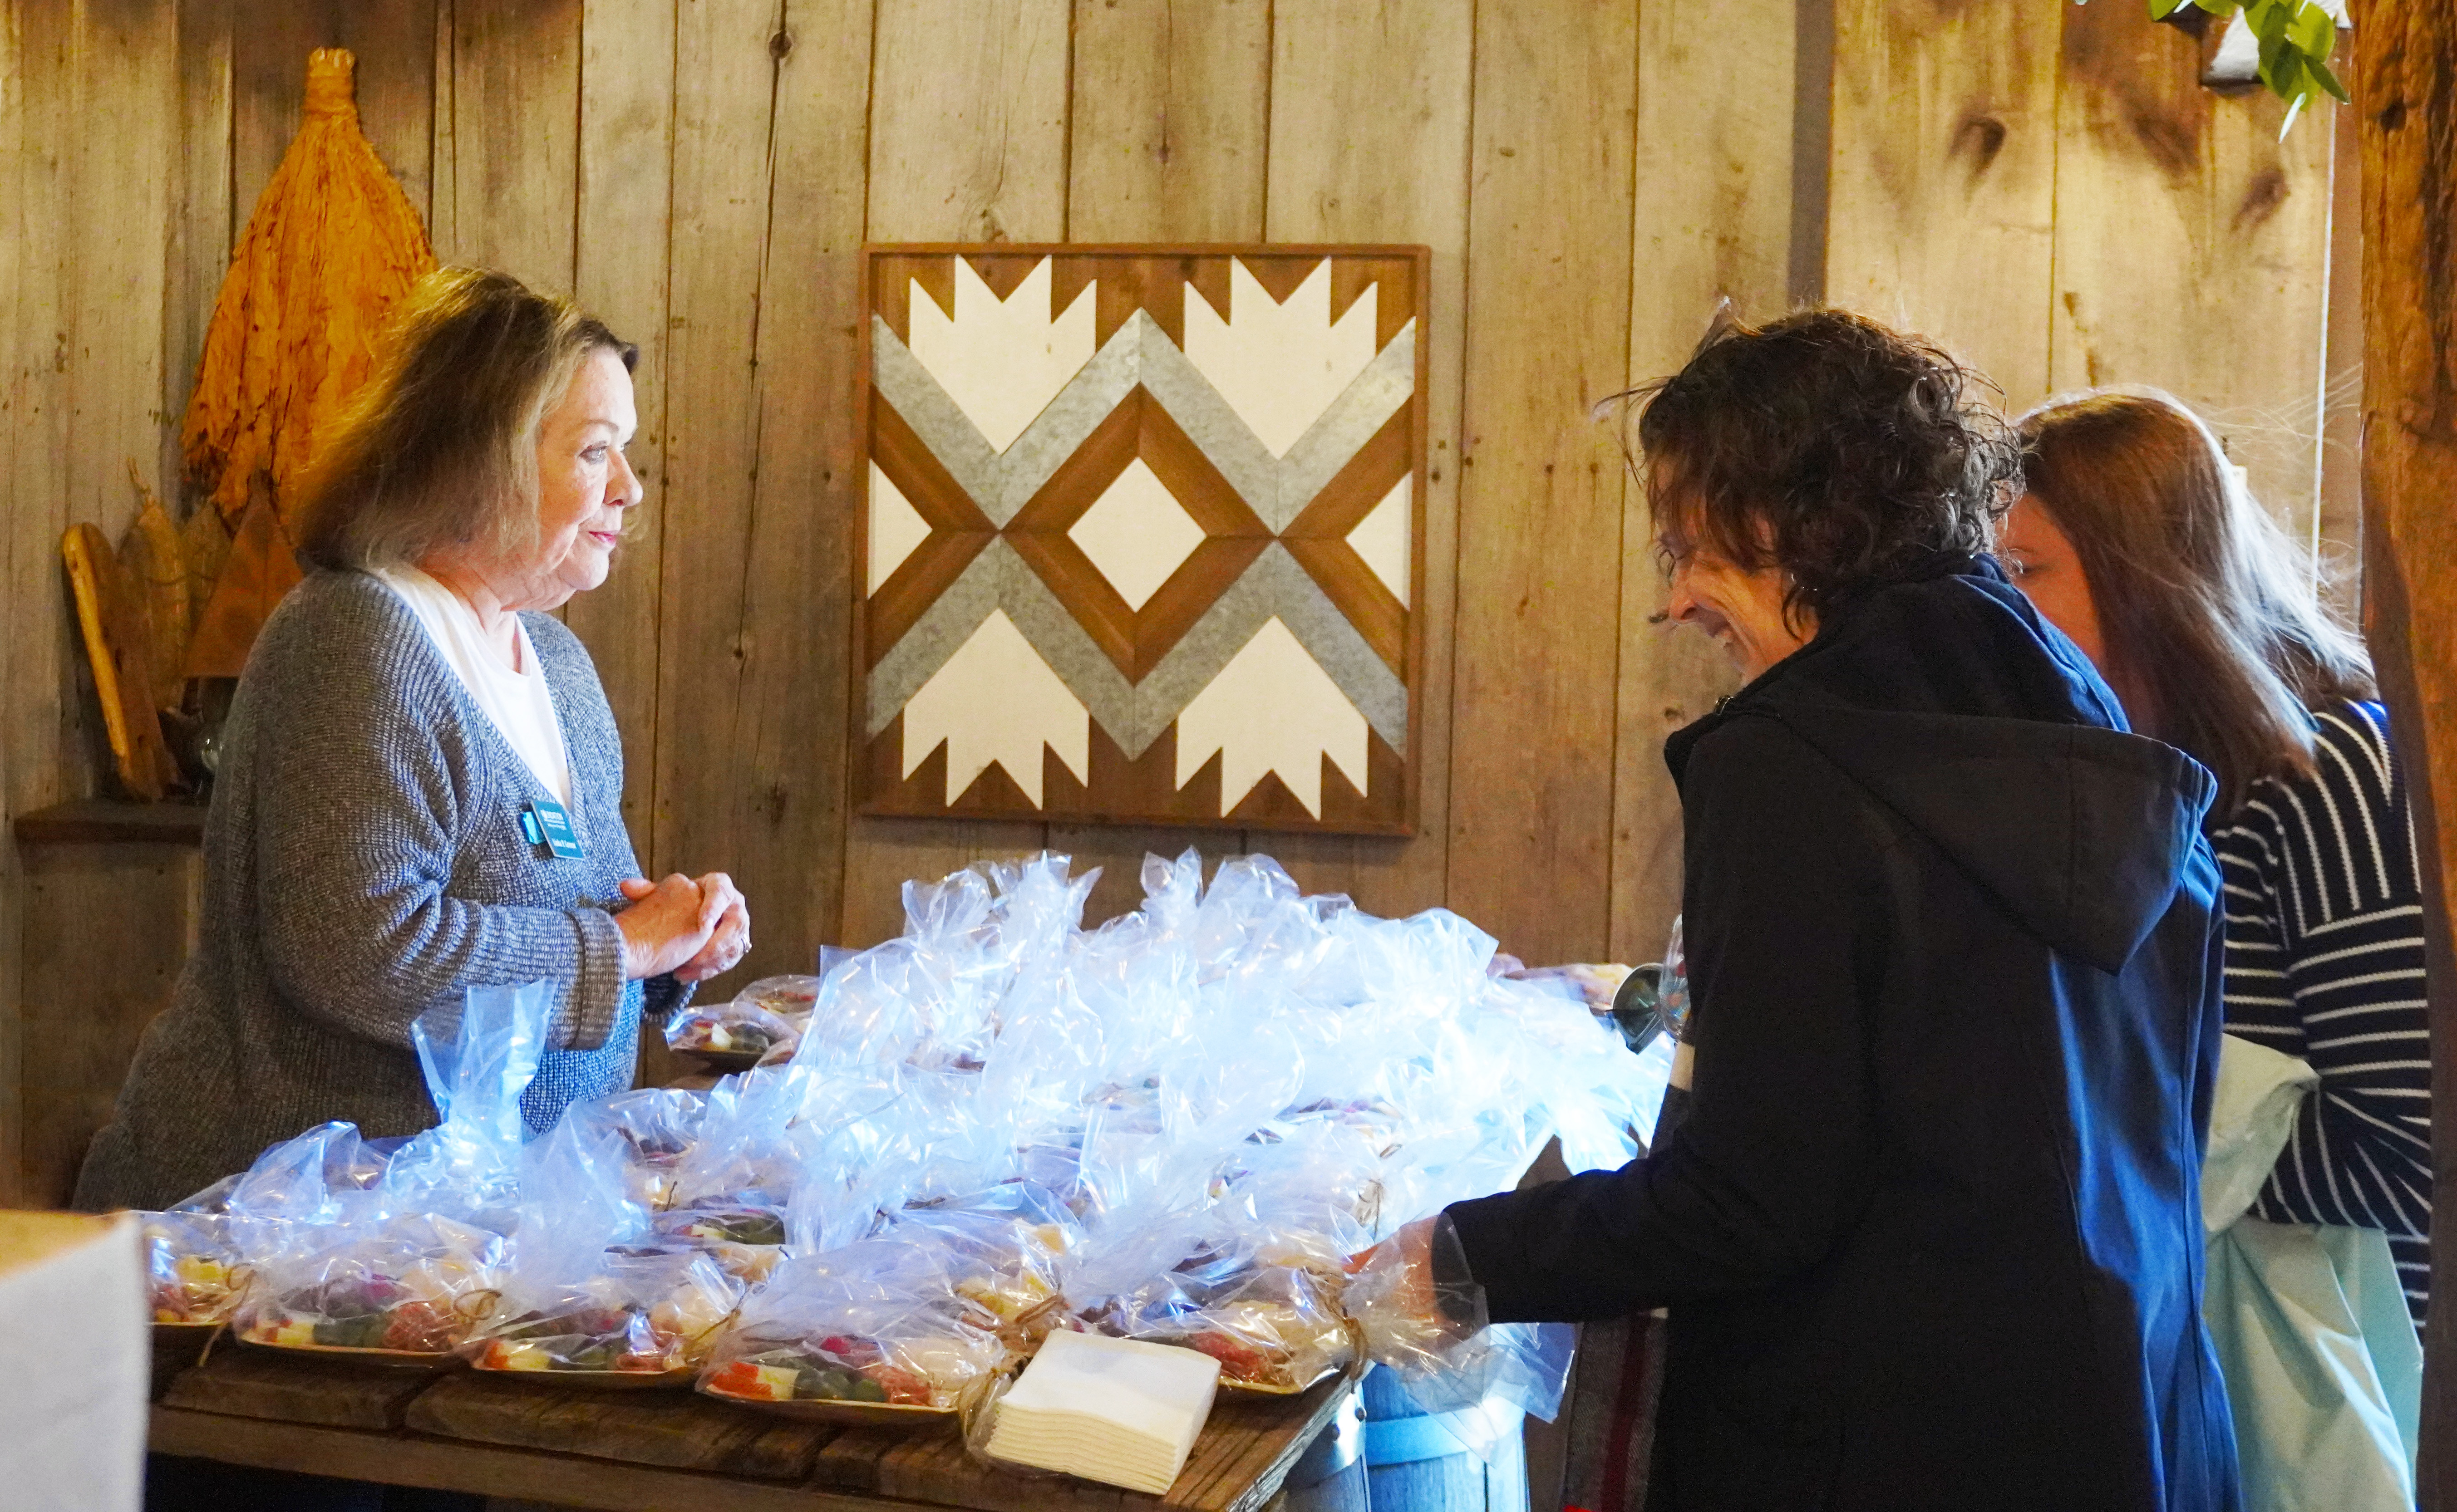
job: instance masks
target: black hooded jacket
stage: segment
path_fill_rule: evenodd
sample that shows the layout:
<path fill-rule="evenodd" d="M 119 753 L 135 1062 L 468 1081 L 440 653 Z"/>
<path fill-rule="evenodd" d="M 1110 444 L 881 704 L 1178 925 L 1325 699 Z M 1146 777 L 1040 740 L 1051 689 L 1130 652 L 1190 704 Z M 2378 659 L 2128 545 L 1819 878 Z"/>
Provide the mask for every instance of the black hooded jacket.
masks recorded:
<path fill-rule="evenodd" d="M 1827 612 L 1816 639 L 1667 744 L 1686 822 L 1684 908 L 1695 1060 L 1687 1117 L 1639 1162 L 1449 1209 L 1494 1320 L 1601 1318 L 1669 1304 L 1669 1330 L 1650 1509 L 2067 1509 L 2077 1512 L 2222 1512 L 2237 1505 L 2232 1424 L 2201 1321 L 2200 1166 L 2221 1024 L 2216 868 L 2199 830 L 2211 779 L 2179 751 L 2127 732 L 2115 700 L 2079 654 L 1983 559 L 1939 558 L 1926 573 Z"/>

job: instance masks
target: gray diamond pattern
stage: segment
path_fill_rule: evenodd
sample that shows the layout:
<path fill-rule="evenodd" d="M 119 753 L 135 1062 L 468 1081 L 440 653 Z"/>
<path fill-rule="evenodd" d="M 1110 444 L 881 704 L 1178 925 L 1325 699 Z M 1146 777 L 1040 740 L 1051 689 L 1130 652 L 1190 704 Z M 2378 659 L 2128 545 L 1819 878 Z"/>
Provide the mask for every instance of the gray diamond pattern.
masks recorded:
<path fill-rule="evenodd" d="M 1001 530 L 1138 383 L 1147 390 L 1272 532 L 1282 532 L 1414 394 L 1415 324 L 1410 320 L 1282 458 L 1275 458 L 1155 321 L 1137 310 L 1001 456 L 882 319 L 873 316 L 873 382 L 951 476 Z M 1001 538 L 991 541 L 877 664 L 868 677 L 868 732 L 878 735 L 996 609 L 1001 609 L 1129 759 L 1137 759 L 1275 614 L 1395 753 L 1406 754 L 1408 689 L 1282 544 L 1274 540 L 1140 683 L 1131 684 L 1023 559 Z"/>

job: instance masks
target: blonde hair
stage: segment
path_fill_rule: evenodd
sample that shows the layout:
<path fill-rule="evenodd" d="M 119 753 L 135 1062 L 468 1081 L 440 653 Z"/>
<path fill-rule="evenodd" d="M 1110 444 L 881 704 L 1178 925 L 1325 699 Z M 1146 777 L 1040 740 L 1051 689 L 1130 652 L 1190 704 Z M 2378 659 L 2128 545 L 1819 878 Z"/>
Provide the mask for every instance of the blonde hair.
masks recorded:
<path fill-rule="evenodd" d="M 370 569 L 415 564 L 442 546 L 471 545 L 487 554 L 517 555 L 536 543 L 539 497 L 536 449 L 540 425 L 591 352 L 613 351 L 630 370 L 637 351 L 568 299 L 537 293 L 504 273 L 447 266 L 423 276 L 403 298 L 367 384 L 320 439 L 301 489 L 297 554 L 303 566 Z"/>
<path fill-rule="evenodd" d="M 2214 818 L 2233 814 L 2253 783 L 2264 777 L 2311 774 L 2314 732 L 2306 711 L 2328 703 L 2378 696 L 2361 638 L 2321 603 L 2309 552 L 2297 546 L 2257 502 L 2205 424 L 2189 408 L 2162 391 L 2100 391 L 2052 400 L 2020 419 L 2028 489 L 2073 544 L 2092 594 L 2112 665 L 2152 706 L 2136 712 L 2137 727 L 2186 751 L 2214 772 L 2221 788 Z"/>

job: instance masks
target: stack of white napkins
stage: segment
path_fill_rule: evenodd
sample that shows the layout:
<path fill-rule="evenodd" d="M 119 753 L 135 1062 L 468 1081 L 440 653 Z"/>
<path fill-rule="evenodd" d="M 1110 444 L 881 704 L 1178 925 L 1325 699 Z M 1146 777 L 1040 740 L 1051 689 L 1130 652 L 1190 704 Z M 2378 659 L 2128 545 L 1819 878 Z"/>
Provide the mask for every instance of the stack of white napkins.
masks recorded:
<path fill-rule="evenodd" d="M 999 1405 L 987 1450 L 992 1457 L 1155 1495 L 1171 1487 L 1210 1411 L 1218 1378 L 1218 1361 L 1195 1350 L 1081 1333 L 1058 1332 L 1051 1335 Z"/>

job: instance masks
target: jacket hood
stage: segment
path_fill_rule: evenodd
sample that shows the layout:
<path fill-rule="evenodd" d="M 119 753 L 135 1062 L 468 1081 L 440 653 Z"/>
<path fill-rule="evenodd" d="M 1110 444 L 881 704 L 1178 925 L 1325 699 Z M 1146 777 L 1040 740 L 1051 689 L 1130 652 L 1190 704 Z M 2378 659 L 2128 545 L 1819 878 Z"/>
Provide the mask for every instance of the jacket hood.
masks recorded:
<path fill-rule="evenodd" d="M 1873 590 L 1827 614 L 1812 643 L 1762 676 L 1715 713 L 1672 736 L 1666 755 L 1678 782 L 1699 739 L 1726 719 L 1756 716 L 1775 718 L 1930 842 L 2051 947 L 2106 971 L 2121 968 L 2166 912 L 2194 853 L 2216 784 L 2182 751 L 2127 731 L 2119 706 L 2078 648 L 2043 622 L 1987 558 L 1940 557 L 1917 578 Z"/>

